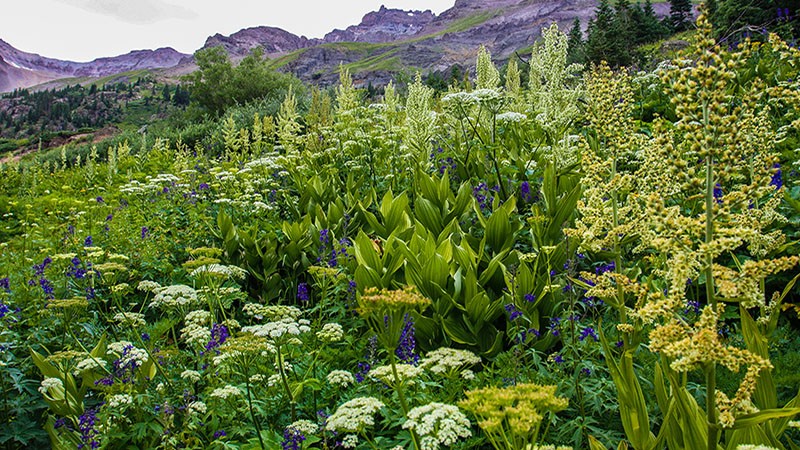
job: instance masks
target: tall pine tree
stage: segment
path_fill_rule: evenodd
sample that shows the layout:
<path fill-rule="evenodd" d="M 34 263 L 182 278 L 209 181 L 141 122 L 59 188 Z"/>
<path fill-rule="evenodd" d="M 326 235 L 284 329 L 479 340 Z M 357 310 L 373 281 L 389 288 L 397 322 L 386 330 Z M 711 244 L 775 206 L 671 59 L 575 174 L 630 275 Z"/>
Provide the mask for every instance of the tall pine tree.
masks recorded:
<path fill-rule="evenodd" d="M 568 49 L 567 62 L 570 64 L 574 63 L 585 64 L 586 60 L 585 43 L 584 43 L 580 20 L 580 19 L 576 17 L 568 34 Z"/>
<path fill-rule="evenodd" d="M 674 31 L 679 32 L 688 29 L 691 22 L 692 10 L 692 0 L 669 0 L 670 6 L 670 23 Z"/>

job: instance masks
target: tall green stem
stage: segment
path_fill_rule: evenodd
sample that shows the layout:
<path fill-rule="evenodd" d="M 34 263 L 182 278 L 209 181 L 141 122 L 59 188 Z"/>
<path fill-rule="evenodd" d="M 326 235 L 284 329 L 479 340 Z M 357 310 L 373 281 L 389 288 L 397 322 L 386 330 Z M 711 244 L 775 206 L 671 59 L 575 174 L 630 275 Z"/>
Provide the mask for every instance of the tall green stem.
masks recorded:
<path fill-rule="evenodd" d="M 398 395 L 399 400 L 405 416 L 407 417 L 410 410 L 409 409 L 403 391 L 403 387 L 397 372 L 394 349 L 390 353 L 390 360 L 394 381 L 394 388 Z M 410 430 L 415 449 L 420 450 L 420 446 L 418 436 L 414 430 Z"/>
<path fill-rule="evenodd" d="M 253 406 L 252 404 L 251 387 L 249 379 L 249 372 L 245 371 L 246 386 L 248 406 L 251 417 L 251 419 L 256 430 L 260 446 L 262 450 L 266 450 L 261 431 L 260 425 L 256 418 Z"/>
<path fill-rule="evenodd" d="M 715 401 L 716 383 L 716 363 L 711 361 L 706 369 L 706 403 L 708 427 L 707 450 L 717 450 L 717 417 Z M 714 189 L 713 156 L 709 150 L 706 160 L 705 224 L 705 242 L 708 246 L 714 238 Z M 708 305 L 716 312 L 717 308 L 717 301 L 714 290 L 713 266 L 713 257 L 707 253 L 705 264 L 706 292 Z M 708 128 L 708 106 L 704 104 L 703 113 L 704 123 Z"/>
<path fill-rule="evenodd" d="M 290 387 L 288 383 L 288 379 L 284 367 L 284 359 L 282 355 L 281 348 L 280 346 L 277 346 L 278 361 L 278 365 L 281 381 L 287 394 L 289 401 L 290 401 L 291 417 L 292 422 L 296 421 L 296 405 L 295 400 Z"/>

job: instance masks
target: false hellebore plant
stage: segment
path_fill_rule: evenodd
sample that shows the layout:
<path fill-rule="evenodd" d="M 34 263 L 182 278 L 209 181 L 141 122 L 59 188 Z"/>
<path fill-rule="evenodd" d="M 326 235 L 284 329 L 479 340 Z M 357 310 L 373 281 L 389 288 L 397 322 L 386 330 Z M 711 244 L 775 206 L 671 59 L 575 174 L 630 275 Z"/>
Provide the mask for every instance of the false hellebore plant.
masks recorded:
<path fill-rule="evenodd" d="M 674 125 L 657 120 L 651 140 L 637 134 L 631 116 L 631 85 L 626 73 L 612 74 L 606 66 L 595 67 L 587 78 L 590 112 L 615 111 L 611 116 L 591 116 L 596 133 L 584 146 L 585 195 L 579 206 L 581 217 L 570 234 L 580 238 L 584 249 L 595 254 L 612 253 L 616 269 L 599 275 L 584 273 L 588 295 L 602 298 L 618 310 L 621 356 L 616 356 L 603 336 L 609 369 L 617 386 L 622 420 L 627 437 L 635 449 L 677 448 L 717 450 L 725 430 L 723 448 L 768 442 L 777 447 L 790 417 L 800 412 L 800 396 L 779 409 L 768 356 L 768 338 L 777 325 L 778 306 L 795 282 L 768 298 L 764 278 L 797 266 L 798 256 L 775 258 L 785 238 L 773 225 L 783 220 L 777 209 L 783 190 L 771 183 L 777 160 L 775 148 L 787 131 L 773 123 L 783 108 L 798 107 L 798 96 L 779 81 L 772 85 L 757 77 L 748 81 L 739 76 L 746 64 L 760 52 L 774 51 L 781 58 L 796 58 L 798 53 L 773 36 L 768 44 L 746 43 L 733 53 L 723 52 L 713 39 L 704 14 L 698 20 L 699 33 L 690 56 L 662 73 L 662 80 L 679 119 Z M 651 432 L 645 397 L 632 364 L 640 343 L 662 356 L 655 368 L 655 396 L 664 418 L 657 436 Z M 734 346 L 720 332 L 725 311 L 737 305 L 746 348 Z M 705 382 L 705 408 L 701 407 L 687 389 L 685 374 L 699 370 Z M 717 373 L 719 365 L 732 372 L 745 371 L 737 390 L 731 393 L 718 388 Z M 644 253 L 643 264 L 622 264 L 626 252 Z M 694 283 L 705 288 L 694 292 Z"/>

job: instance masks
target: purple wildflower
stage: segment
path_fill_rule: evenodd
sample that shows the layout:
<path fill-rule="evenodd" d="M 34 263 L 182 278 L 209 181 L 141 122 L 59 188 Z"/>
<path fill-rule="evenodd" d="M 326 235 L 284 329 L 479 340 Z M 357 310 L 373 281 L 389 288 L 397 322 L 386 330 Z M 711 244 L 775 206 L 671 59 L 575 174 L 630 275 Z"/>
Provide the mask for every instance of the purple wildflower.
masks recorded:
<path fill-rule="evenodd" d="M 770 185 L 775 187 L 776 191 L 777 190 L 781 189 L 782 185 L 782 173 L 780 164 L 776 163 L 773 167 L 775 169 L 775 173 L 773 175 L 771 180 Z"/>
<path fill-rule="evenodd" d="M 415 329 L 413 320 L 408 313 L 406 314 L 404 320 L 404 324 L 397 348 L 396 348 L 395 353 L 399 360 L 404 363 L 412 365 L 416 365 L 418 362 L 420 357 L 415 351 L 416 342 L 415 339 Z"/>
<path fill-rule="evenodd" d="M 84 242 L 84 247 L 89 247 L 93 246 L 93 239 L 91 235 L 87 236 Z"/>
<path fill-rule="evenodd" d="M 522 200 L 526 203 L 530 202 L 531 198 L 531 194 L 530 185 L 528 181 L 523 181 L 520 186 L 520 193 Z"/>
<path fill-rule="evenodd" d="M 591 327 L 586 326 L 581 332 L 579 338 L 580 341 L 584 341 L 586 338 L 590 337 L 597 341 L 599 340 L 598 336 L 595 330 Z"/>
<path fill-rule="evenodd" d="M 714 186 L 713 192 L 713 196 L 717 203 L 721 203 L 722 202 L 722 198 L 724 194 L 723 190 L 720 184 L 718 183 Z"/>
<path fill-rule="evenodd" d="M 560 334 L 559 327 L 561 322 L 561 318 L 559 317 L 553 317 L 550 319 L 549 330 L 553 336 L 559 336 Z"/>
<path fill-rule="evenodd" d="M 97 425 L 96 409 L 87 409 L 79 418 L 79 429 L 81 442 L 77 446 L 78 449 L 90 448 L 95 449 L 100 447 L 99 436 L 99 432 L 95 426 Z"/>
<path fill-rule="evenodd" d="M 297 293 L 297 299 L 302 302 L 307 302 L 309 299 L 309 293 L 308 284 L 306 283 L 300 283 L 298 284 Z"/>
<path fill-rule="evenodd" d="M 213 435 L 213 439 L 219 439 L 219 438 L 227 436 L 226 432 L 223 430 L 216 430 Z"/>
<path fill-rule="evenodd" d="M 225 325 L 218 323 L 213 323 L 211 331 L 211 339 L 205 346 L 205 351 L 209 351 L 218 347 L 225 342 L 230 335 L 229 331 Z"/>
<path fill-rule="evenodd" d="M 283 450 L 300 450 L 302 447 L 302 442 L 306 440 L 306 438 L 301 431 L 294 427 L 289 426 L 285 429 L 283 434 L 284 438 L 282 445 Z"/>
<path fill-rule="evenodd" d="M 524 295 L 524 299 L 526 302 L 531 303 L 535 301 L 536 300 L 536 296 L 533 294 L 529 293 Z"/>
<path fill-rule="evenodd" d="M 148 227 L 144 226 L 141 229 L 141 239 L 146 239 L 149 235 L 149 231 Z"/>
<path fill-rule="evenodd" d="M 0 279 L 0 289 L 3 289 L 6 293 L 10 293 L 11 292 L 10 287 L 10 281 L 9 277 L 5 277 L 5 278 Z"/>
<path fill-rule="evenodd" d="M 505 310 L 509 313 L 509 320 L 513 322 L 514 321 L 523 315 L 523 313 L 517 309 L 516 305 L 512 303 L 509 303 L 504 306 Z"/>

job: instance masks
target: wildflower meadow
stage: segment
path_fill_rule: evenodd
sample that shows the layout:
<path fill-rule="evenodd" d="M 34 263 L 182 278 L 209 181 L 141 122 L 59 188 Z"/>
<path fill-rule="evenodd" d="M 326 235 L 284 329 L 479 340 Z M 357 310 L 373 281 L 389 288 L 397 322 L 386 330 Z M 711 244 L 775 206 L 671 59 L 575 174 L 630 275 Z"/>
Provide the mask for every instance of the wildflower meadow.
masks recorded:
<path fill-rule="evenodd" d="M 499 70 L 482 47 L 470 78 L 440 95 L 417 78 L 385 86 L 378 102 L 365 101 L 344 66 L 337 88 L 305 97 L 291 87 L 275 116 L 242 105 L 231 110 L 203 142 L 187 144 L 179 133 L 94 147 L 88 156 L 28 164 L 10 161 L 0 165 L 0 427 L 0 444 L 11 448 L 100 449 L 535 449 L 735 450 L 800 448 L 800 292 L 796 284 L 800 271 L 800 51 L 773 35 L 720 48 L 703 15 L 689 46 L 661 64 L 637 70 L 567 64 L 567 36 L 553 24 L 530 53 Z"/>

